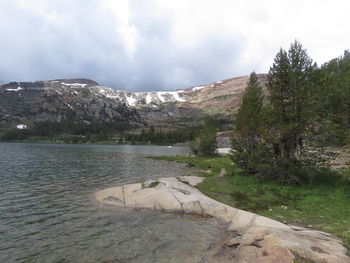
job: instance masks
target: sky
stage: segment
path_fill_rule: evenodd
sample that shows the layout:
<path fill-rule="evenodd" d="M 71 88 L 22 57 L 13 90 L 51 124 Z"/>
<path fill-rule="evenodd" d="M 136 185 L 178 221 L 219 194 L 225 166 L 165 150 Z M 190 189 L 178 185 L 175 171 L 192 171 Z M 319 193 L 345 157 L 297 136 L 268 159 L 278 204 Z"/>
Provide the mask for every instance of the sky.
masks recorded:
<path fill-rule="evenodd" d="M 132 91 L 144 91 L 175 90 L 209 83 L 224 79 L 246 75 L 253 71 L 260 73 L 267 73 L 279 48 L 288 49 L 291 43 L 296 39 L 301 42 L 311 58 L 320 65 L 343 54 L 344 50 L 350 49 L 350 14 L 350 1 L 346 0 L 147 0 L 0 0 L 0 82 L 45 80 L 61 78 L 90 78 L 107 87 Z"/>

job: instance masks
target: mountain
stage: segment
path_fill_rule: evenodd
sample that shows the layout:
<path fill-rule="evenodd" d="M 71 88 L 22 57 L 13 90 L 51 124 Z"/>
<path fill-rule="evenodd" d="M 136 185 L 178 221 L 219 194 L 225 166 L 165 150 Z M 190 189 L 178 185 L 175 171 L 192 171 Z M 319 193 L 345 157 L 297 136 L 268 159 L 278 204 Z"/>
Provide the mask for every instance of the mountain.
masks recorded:
<path fill-rule="evenodd" d="M 6 85 L 0 86 L 0 122 L 3 127 L 5 123 L 15 124 L 26 123 L 33 121 L 42 121 L 49 120 L 58 122 L 64 120 L 90 123 L 103 121 L 104 122 L 112 122 L 125 121 L 133 123 L 140 123 L 140 117 L 136 110 L 118 101 L 101 96 L 97 92 L 93 92 L 97 89 L 94 81 L 87 80 L 81 81 L 80 78 L 80 83 L 64 80 L 65 82 L 56 80 L 52 81 L 22 82 L 12 82 Z"/>
<path fill-rule="evenodd" d="M 249 77 L 245 76 L 220 81 L 208 84 L 175 91 L 141 92 L 131 92 L 123 90 L 117 90 L 99 85 L 96 81 L 85 79 L 59 79 L 46 81 L 28 82 L 13 82 L 0 86 L 0 125 L 5 126 L 45 120 L 59 121 L 64 120 L 88 122 L 110 122 L 127 121 L 136 126 L 152 125 L 156 127 L 177 128 L 192 124 L 202 118 L 207 114 L 221 116 L 221 118 L 229 118 L 238 109 Z M 265 84 L 267 78 L 265 74 L 258 75 L 260 83 Z"/>

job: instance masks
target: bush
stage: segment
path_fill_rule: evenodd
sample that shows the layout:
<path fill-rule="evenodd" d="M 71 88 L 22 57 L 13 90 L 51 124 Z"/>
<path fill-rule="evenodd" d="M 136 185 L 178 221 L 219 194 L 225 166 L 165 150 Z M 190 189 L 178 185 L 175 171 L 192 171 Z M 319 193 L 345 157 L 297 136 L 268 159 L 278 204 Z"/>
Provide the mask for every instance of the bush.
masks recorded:
<path fill-rule="evenodd" d="M 205 122 L 204 127 L 203 129 L 198 132 L 196 138 L 190 143 L 190 147 L 193 153 L 197 155 L 208 156 L 215 155 L 217 146 L 216 135 L 216 133 L 217 129 L 215 120 L 211 118 L 207 117 L 206 117 L 204 121 Z"/>

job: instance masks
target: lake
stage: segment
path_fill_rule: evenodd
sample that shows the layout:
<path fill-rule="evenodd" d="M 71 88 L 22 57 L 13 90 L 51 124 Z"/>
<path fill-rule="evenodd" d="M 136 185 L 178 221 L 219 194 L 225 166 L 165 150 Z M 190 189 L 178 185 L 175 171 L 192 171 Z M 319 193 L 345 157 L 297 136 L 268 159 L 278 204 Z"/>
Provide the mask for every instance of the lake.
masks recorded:
<path fill-rule="evenodd" d="M 182 164 L 150 159 L 144 156 L 171 155 L 184 155 L 190 151 L 185 147 L 138 146 L 116 145 L 78 145 L 23 143 L 0 143 L 0 262 L 133 262 L 137 263 L 154 262 L 206 262 L 203 258 L 204 253 L 210 244 L 223 230 L 221 225 L 213 219 L 194 219 L 187 216 L 142 210 L 136 211 L 101 205 L 94 200 L 93 195 L 98 190 L 123 184 L 138 182 L 151 178 L 190 174 L 196 172 Z"/>

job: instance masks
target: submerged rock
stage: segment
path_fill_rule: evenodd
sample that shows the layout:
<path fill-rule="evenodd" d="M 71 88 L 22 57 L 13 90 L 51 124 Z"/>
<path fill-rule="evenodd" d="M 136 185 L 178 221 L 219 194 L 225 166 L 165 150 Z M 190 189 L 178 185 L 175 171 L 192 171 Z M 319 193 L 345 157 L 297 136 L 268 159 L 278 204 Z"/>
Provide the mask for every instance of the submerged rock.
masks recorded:
<path fill-rule="evenodd" d="M 179 178 L 171 177 L 158 179 L 156 184 L 151 187 L 144 187 L 153 183 L 151 182 L 139 183 L 105 189 L 100 191 L 95 194 L 96 199 L 102 203 L 133 208 L 142 208 L 172 212 L 179 212 L 214 217 L 228 224 L 227 230 L 228 236 L 224 237 L 217 245 L 208 252 L 211 262 L 232 262 L 253 263 L 286 263 L 292 263 L 296 257 L 312 260 L 317 263 L 350 263 L 350 259 L 346 254 L 346 249 L 339 239 L 327 233 L 289 225 L 252 213 L 231 207 L 205 196 L 198 190 L 190 186 L 200 183 L 203 178 L 186 176 Z"/>

